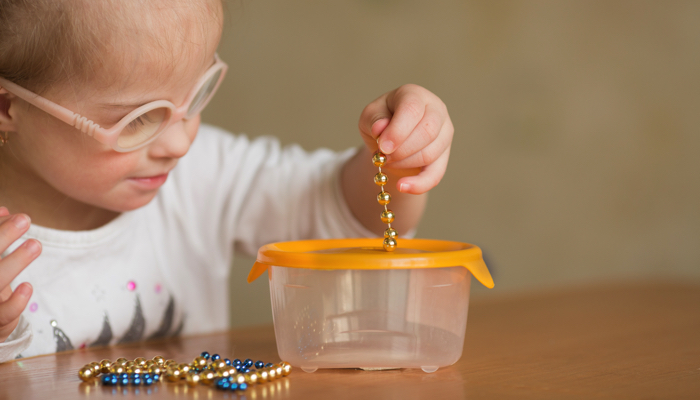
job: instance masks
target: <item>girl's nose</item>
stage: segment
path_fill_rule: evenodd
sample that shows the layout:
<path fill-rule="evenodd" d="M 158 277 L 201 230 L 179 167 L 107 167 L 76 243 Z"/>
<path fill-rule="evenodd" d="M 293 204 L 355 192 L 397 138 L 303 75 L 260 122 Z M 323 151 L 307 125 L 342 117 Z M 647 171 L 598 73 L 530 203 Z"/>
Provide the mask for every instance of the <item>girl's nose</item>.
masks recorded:
<path fill-rule="evenodd" d="M 188 120 L 181 120 L 171 125 L 163 132 L 148 146 L 149 150 L 149 155 L 154 158 L 179 158 L 185 155 L 193 141 L 199 124 L 199 116 Z"/>

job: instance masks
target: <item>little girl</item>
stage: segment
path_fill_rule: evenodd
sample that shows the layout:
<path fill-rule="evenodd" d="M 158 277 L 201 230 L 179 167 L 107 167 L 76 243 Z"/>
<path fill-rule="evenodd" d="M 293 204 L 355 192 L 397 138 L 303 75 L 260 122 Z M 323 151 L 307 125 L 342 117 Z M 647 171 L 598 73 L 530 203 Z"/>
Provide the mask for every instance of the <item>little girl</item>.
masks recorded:
<path fill-rule="evenodd" d="M 382 231 L 370 158 L 377 146 L 389 156 L 388 174 L 397 180 L 392 205 L 399 233 L 411 232 L 423 213 L 426 192 L 442 180 L 454 130 L 443 102 L 427 90 L 410 84 L 384 94 L 366 107 L 359 118 L 360 134 L 366 146 L 338 153 L 322 150 L 308 153 L 295 146 L 283 148 L 272 138 L 250 140 L 201 123 L 199 114 L 216 91 L 228 67 L 215 53 L 223 25 L 221 0 L 0 0 L 0 277 L 0 362 L 57 351 L 227 329 L 227 284 L 234 248 L 253 255 L 263 243 L 311 238 L 374 236 Z"/>

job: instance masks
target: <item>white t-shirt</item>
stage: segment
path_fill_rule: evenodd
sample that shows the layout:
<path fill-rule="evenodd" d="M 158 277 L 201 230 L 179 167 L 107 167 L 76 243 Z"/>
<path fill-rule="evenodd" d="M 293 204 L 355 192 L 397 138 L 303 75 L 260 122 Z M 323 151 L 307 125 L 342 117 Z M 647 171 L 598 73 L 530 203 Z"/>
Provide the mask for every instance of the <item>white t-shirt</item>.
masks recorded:
<path fill-rule="evenodd" d="M 152 201 L 142 208 L 124 213 L 103 227 L 89 231 L 61 231 L 33 225 L 26 234 L 9 248 L 7 254 L 29 238 L 39 239 L 43 246 L 43 253 L 12 282 L 12 289 L 25 280 L 33 285 L 34 292 L 18 326 L 6 342 L 0 344 L 0 362 L 69 349 L 228 329 L 228 277 L 235 248 L 248 254 L 255 254 L 260 246 L 271 242 L 312 238 L 355 237 L 375 237 L 353 217 L 342 196 L 339 181 L 340 168 L 356 149 L 338 153 L 323 149 L 308 153 L 296 145 L 282 148 L 275 139 L 265 137 L 251 140 L 202 124 L 196 140 Z"/>

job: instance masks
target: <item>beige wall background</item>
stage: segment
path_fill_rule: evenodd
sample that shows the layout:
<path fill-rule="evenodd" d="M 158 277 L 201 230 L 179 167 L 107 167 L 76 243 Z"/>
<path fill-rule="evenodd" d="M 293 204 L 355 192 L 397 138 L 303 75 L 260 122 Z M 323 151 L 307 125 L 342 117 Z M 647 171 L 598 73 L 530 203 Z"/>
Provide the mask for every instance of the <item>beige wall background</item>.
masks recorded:
<path fill-rule="evenodd" d="M 451 0 L 414 1 L 384 0 L 322 1 L 230 0 L 220 55 L 230 64 L 230 73 L 203 119 L 237 133 L 278 136 L 284 143 L 299 143 L 307 149 L 327 147 L 338 150 L 361 144 L 356 126 L 361 109 L 377 96 L 406 82 L 421 84 L 441 97 L 448 107 L 456 129 L 450 165 L 442 183 L 433 192 L 417 236 L 468 242 L 481 246 L 496 281 L 495 290 L 475 290 L 475 296 L 490 296 L 517 291 L 540 290 L 607 281 L 661 279 L 700 282 L 700 1 L 473 1 Z M 269 292 L 264 278 L 249 286 L 244 281 L 254 259 L 240 256 L 235 262 L 232 280 L 232 326 L 271 322 Z"/>

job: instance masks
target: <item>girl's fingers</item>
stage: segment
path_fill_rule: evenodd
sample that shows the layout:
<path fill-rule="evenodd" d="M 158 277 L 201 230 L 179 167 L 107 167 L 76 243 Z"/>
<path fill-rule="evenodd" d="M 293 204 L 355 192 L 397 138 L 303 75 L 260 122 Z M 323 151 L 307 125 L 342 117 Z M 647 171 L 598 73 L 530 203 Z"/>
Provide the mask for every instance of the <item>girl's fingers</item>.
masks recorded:
<path fill-rule="evenodd" d="M 11 244 L 21 237 L 29 228 L 31 222 L 29 217 L 25 214 L 16 214 L 16 215 L 1 217 L 4 220 L 0 220 L 0 253 L 4 252 Z"/>
<path fill-rule="evenodd" d="M 418 175 L 401 178 L 397 183 L 398 188 L 402 193 L 419 194 L 425 193 L 437 185 L 444 175 L 449 158 L 449 147 L 435 162 L 423 168 L 423 169 Z"/>
<path fill-rule="evenodd" d="M 41 246 L 40 242 L 34 239 L 29 239 L 22 244 L 9 255 L 1 260 L 0 261 L 0 288 L 3 288 L 11 283 L 21 271 L 29 265 L 32 261 L 38 257 L 41 252 Z"/>
<path fill-rule="evenodd" d="M 17 319 L 26 307 L 28 302 L 31 297 L 33 290 L 32 286 L 28 283 L 24 282 L 18 286 L 7 301 L 0 303 L 0 328 L 9 325 Z"/>
<path fill-rule="evenodd" d="M 452 143 L 453 131 L 451 123 L 444 125 L 442 130 L 437 139 L 415 153 L 399 161 L 394 161 L 390 156 L 387 164 L 387 168 L 394 169 L 399 169 L 422 168 L 427 166 L 433 163 L 445 153 Z"/>
<path fill-rule="evenodd" d="M 389 110 L 393 110 L 393 115 L 389 124 L 382 132 L 378 142 L 379 148 L 382 152 L 388 155 L 392 154 L 397 148 L 401 147 L 410 134 L 423 118 L 426 112 L 427 104 L 421 97 L 409 90 L 400 90 L 405 87 L 401 87 L 387 97 L 387 103 Z"/>
<path fill-rule="evenodd" d="M 0 217 L 3 217 L 9 215 L 9 211 L 6 207 L 2 206 L 0 206 Z"/>
<path fill-rule="evenodd" d="M 362 137 L 366 144 L 371 148 L 376 148 L 376 139 L 388 125 L 393 113 L 388 107 L 386 99 L 387 101 L 388 92 L 368 104 L 362 112 L 360 117 L 358 126 Z"/>
<path fill-rule="evenodd" d="M 451 121 L 433 107 L 435 106 L 427 105 L 425 114 L 419 123 L 413 130 L 403 144 L 394 151 L 388 158 L 388 162 L 398 162 L 422 151 L 437 140 L 440 140 L 440 146 L 432 151 L 439 150 L 438 157 L 452 141 L 453 131 Z M 431 164 L 434 159 L 419 166 L 425 166 Z"/>

